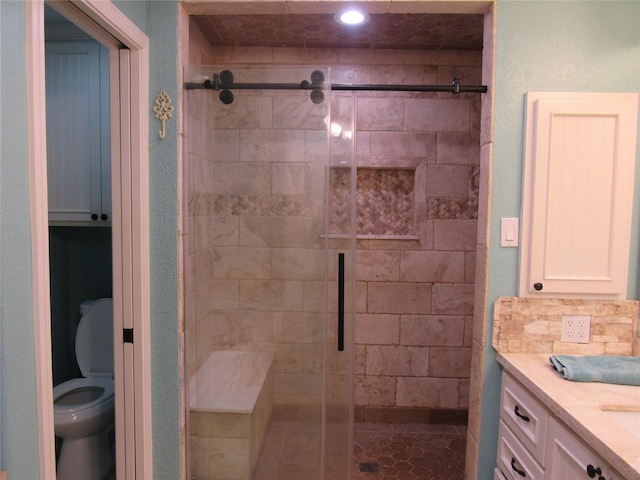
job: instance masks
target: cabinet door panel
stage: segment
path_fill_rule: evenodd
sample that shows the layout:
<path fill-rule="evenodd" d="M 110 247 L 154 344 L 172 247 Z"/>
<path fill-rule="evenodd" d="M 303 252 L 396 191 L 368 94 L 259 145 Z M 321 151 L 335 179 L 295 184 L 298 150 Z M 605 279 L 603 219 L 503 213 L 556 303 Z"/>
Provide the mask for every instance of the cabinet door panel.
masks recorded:
<path fill-rule="evenodd" d="M 523 208 L 522 272 L 520 290 L 521 296 L 546 296 L 624 298 L 626 291 L 635 159 L 635 145 L 637 114 L 637 94 L 553 94 L 531 93 L 528 97 L 528 123 Z"/>
<path fill-rule="evenodd" d="M 99 166 L 100 158 L 99 141 L 100 135 L 99 111 L 96 102 L 99 98 L 99 69 L 98 44 L 90 42 L 55 42 L 47 44 L 46 57 L 47 141 L 50 219 L 54 221 L 57 213 L 64 213 L 76 220 L 90 220 L 92 205 L 100 201 L 99 184 L 97 191 L 91 180 L 97 172 L 92 175 L 91 168 Z"/>
<path fill-rule="evenodd" d="M 66 222 L 91 221 L 91 214 L 103 214 L 103 176 L 102 157 L 106 156 L 105 165 L 109 168 L 109 151 L 101 145 L 108 144 L 108 123 L 105 119 L 104 102 L 101 86 L 105 72 L 100 60 L 100 45 L 93 41 L 56 42 L 46 42 L 45 68 L 46 72 L 47 150 L 49 220 Z M 107 176 L 105 185 L 108 191 L 109 181 Z M 100 142 L 103 135 L 107 137 L 105 142 Z"/>
<path fill-rule="evenodd" d="M 607 464 L 562 424 L 551 417 L 549 423 L 546 460 L 546 468 L 547 478 L 554 479 L 584 479 L 604 477 L 608 480 L 618 480 L 622 478 Z M 595 472 L 593 476 L 589 475 L 588 468 Z"/>

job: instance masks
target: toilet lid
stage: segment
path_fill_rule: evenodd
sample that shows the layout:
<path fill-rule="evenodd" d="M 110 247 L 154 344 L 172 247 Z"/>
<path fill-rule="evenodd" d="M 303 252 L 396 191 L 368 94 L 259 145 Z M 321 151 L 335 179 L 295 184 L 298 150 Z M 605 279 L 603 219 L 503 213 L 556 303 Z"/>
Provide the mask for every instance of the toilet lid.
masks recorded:
<path fill-rule="evenodd" d="M 113 373 L 113 303 L 111 298 L 105 298 L 94 301 L 82 317 L 77 328 L 75 343 L 77 361 L 83 376 L 87 376 L 89 372 L 100 373 Z"/>

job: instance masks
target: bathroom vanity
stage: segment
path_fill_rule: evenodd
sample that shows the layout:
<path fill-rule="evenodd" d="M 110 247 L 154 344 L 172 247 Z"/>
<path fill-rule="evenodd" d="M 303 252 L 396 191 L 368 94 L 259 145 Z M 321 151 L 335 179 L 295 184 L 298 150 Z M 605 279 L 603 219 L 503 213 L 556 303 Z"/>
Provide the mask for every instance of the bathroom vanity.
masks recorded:
<path fill-rule="evenodd" d="M 563 379 L 549 364 L 549 353 L 498 353 L 498 361 L 503 367 L 497 464 L 493 479 L 505 480 L 540 479 L 557 479 L 640 480 L 640 387 L 599 383 L 575 382 Z"/>

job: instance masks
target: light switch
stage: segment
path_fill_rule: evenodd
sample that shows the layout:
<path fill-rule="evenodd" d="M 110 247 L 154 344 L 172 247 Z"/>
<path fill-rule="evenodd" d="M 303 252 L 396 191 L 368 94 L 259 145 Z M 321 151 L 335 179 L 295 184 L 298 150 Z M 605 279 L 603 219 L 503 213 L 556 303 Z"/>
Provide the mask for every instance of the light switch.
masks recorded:
<path fill-rule="evenodd" d="M 518 247 L 519 225 L 519 218 L 501 218 L 501 247 Z"/>

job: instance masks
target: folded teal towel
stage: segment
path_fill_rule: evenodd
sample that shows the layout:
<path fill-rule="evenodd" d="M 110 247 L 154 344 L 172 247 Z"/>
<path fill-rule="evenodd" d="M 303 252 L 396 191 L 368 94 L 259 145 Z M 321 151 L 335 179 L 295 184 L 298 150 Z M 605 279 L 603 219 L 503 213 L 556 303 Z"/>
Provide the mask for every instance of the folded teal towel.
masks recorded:
<path fill-rule="evenodd" d="M 569 380 L 581 382 L 595 382 L 630 385 L 640 386 L 640 357 L 607 355 L 585 356 L 559 355 L 552 355 L 549 359 L 553 367 L 557 371 L 565 378 Z"/>

